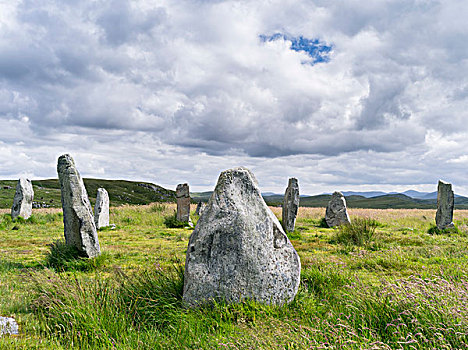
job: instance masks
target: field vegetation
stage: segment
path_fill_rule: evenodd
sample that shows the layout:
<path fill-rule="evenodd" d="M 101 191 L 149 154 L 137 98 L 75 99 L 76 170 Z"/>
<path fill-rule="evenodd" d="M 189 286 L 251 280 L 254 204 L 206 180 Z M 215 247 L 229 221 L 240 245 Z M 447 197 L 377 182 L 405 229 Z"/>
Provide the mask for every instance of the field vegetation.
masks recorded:
<path fill-rule="evenodd" d="M 250 301 L 232 305 L 221 303 L 197 309 L 185 309 L 181 302 L 183 283 L 183 268 L 188 240 L 192 230 L 186 227 L 169 228 L 176 206 L 158 203 L 144 206 L 123 206 L 111 208 L 111 222 L 116 225 L 114 229 L 106 228 L 98 232 L 103 255 L 94 259 L 81 259 L 63 245 L 63 217 L 60 209 L 38 209 L 29 220 L 12 221 L 8 210 L 0 211 L 0 315 L 14 317 L 20 324 L 20 336 L 0 336 L 0 348 L 11 349 L 302 349 L 468 349 L 468 211 L 456 210 L 454 220 L 459 231 L 427 233 L 434 223 L 435 210 L 410 209 L 349 209 L 352 225 L 338 229 L 323 228 L 324 208 L 300 208 L 295 232 L 288 234 L 301 258 L 302 266 L 300 291 L 294 301 L 281 307 L 263 305 Z M 281 218 L 281 208 L 271 208 L 277 216 Z M 197 217 L 192 214 L 192 221 L 196 223 Z"/>

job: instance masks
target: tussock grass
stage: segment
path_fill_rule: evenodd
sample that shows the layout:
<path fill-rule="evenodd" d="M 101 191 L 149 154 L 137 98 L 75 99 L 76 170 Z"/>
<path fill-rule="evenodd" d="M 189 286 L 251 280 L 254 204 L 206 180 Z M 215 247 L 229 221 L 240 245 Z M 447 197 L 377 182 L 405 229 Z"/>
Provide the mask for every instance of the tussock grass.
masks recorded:
<path fill-rule="evenodd" d="M 86 258 L 76 247 L 68 245 L 62 240 L 58 240 L 50 244 L 50 251 L 46 254 L 45 263 L 46 266 L 53 268 L 58 271 L 93 271 L 104 266 L 109 257 L 108 253 L 105 252 L 94 258 Z"/>
<path fill-rule="evenodd" d="M 367 218 L 354 218 L 351 223 L 339 226 L 333 241 L 349 246 L 351 245 L 362 246 L 370 246 L 372 242 L 374 245 L 379 238 L 376 229 L 378 227 L 382 225 L 379 222 L 373 219 Z"/>

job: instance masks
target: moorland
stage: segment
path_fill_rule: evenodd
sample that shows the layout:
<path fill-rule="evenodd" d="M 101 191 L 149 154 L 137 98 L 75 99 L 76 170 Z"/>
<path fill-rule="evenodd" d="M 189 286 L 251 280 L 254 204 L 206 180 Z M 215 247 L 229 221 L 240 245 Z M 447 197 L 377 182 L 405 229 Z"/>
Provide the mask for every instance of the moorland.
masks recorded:
<path fill-rule="evenodd" d="M 116 226 L 98 231 L 102 255 L 93 259 L 81 259 L 69 254 L 63 244 L 63 218 L 60 208 L 34 209 L 31 219 L 11 221 L 8 208 L 0 212 L 0 315 L 14 317 L 20 325 L 20 336 L 0 336 L 0 348 L 13 349 L 300 349 L 308 348 L 337 349 L 466 349 L 468 341 L 468 210 L 456 210 L 454 220 L 458 230 L 433 234 L 435 209 L 349 209 L 352 225 L 337 229 L 323 227 L 324 208 L 300 208 L 295 231 L 288 234 L 302 261 L 301 285 L 293 303 L 281 306 L 268 306 L 249 301 L 232 305 L 220 303 L 192 310 L 182 306 L 183 268 L 187 245 L 192 229 L 184 227 L 170 228 L 175 206 L 170 203 L 154 203 L 147 205 L 125 205 L 110 208 L 110 221 Z M 281 208 L 272 207 L 274 213 L 281 218 Z M 192 206 L 192 222 L 198 221 Z"/>

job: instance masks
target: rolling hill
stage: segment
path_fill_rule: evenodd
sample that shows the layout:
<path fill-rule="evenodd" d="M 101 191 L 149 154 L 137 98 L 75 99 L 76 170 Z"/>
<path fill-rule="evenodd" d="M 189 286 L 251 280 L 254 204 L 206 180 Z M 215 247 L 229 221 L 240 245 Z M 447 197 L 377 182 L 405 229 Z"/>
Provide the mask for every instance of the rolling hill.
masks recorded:
<path fill-rule="evenodd" d="M 122 180 L 112 180 L 85 178 L 84 182 L 92 205 L 94 205 L 97 188 L 102 187 L 108 191 L 112 207 L 126 204 L 135 205 L 142 205 L 154 202 L 175 202 L 175 191 L 169 190 L 152 183 Z M 428 194 L 411 190 L 405 192 L 419 198 L 411 197 L 403 193 L 393 193 L 368 197 L 370 193 L 362 193 L 366 195 L 358 195 L 353 192 L 346 196 L 347 205 L 351 208 L 398 209 L 436 209 L 436 200 L 433 193 Z M 34 201 L 39 205 L 49 207 L 61 207 L 60 190 L 58 179 L 48 179 L 46 180 L 32 180 L 35 194 Z M 0 208 L 10 208 L 12 204 L 17 180 L 0 180 Z M 326 207 L 332 195 L 326 194 L 310 196 L 304 195 L 300 197 L 300 205 L 306 207 Z M 283 201 L 283 195 L 267 192 L 262 195 L 269 206 L 281 206 Z M 213 191 L 191 193 L 192 202 L 207 202 Z M 455 195 L 455 209 L 468 209 L 468 197 Z"/>
<path fill-rule="evenodd" d="M 109 180 L 85 178 L 84 182 L 91 204 L 94 205 L 96 195 L 98 187 L 102 187 L 108 190 L 111 206 L 119 206 L 124 204 L 139 205 L 148 204 L 154 202 L 175 202 L 175 191 L 169 190 L 157 185 L 151 183 L 120 180 Z M 58 179 L 49 179 L 45 180 L 33 180 L 34 198 L 34 202 L 38 203 L 42 206 L 55 207 L 61 207 L 60 188 Z M 12 206 L 17 180 L 0 180 L 0 208 L 9 208 Z"/>

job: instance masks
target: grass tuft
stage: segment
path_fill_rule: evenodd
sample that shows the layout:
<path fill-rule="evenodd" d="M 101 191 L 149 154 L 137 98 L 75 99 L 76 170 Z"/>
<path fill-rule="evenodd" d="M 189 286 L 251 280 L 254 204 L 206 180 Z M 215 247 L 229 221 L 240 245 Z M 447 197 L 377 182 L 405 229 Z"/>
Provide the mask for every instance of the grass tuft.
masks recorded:
<path fill-rule="evenodd" d="M 439 235 L 443 234 L 448 235 L 455 234 L 459 234 L 460 232 L 456 226 L 450 228 L 440 229 L 435 225 L 433 223 L 428 230 L 428 234 L 435 235 Z"/>
<path fill-rule="evenodd" d="M 75 247 L 67 244 L 62 240 L 58 240 L 49 245 L 50 249 L 46 256 L 45 261 L 46 259 L 45 265 L 59 272 L 70 271 L 83 271 L 85 272 L 94 271 L 104 266 L 106 262 L 109 258 L 108 254 L 104 253 L 94 258 L 87 258 Z"/>
<path fill-rule="evenodd" d="M 172 215 L 168 216 L 165 217 L 164 221 L 164 225 L 169 228 L 183 228 L 188 225 L 187 224 L 186 222 L 182 222 L 178 220 L 177 219 L 177 215 L 175 211 Z"/>
<path fill-rule="evenodd" d="M 356 246 L 370 246 L 373 241 L 374 243 L 377 239 L 376 228 L 381 225 L 375 220 L 367 218 L 355 218 L 350 224 L 344 225 L 339 226 L 335 235 L 334 240 L 339 243 L 349 246 L 355 245 Z"/>

